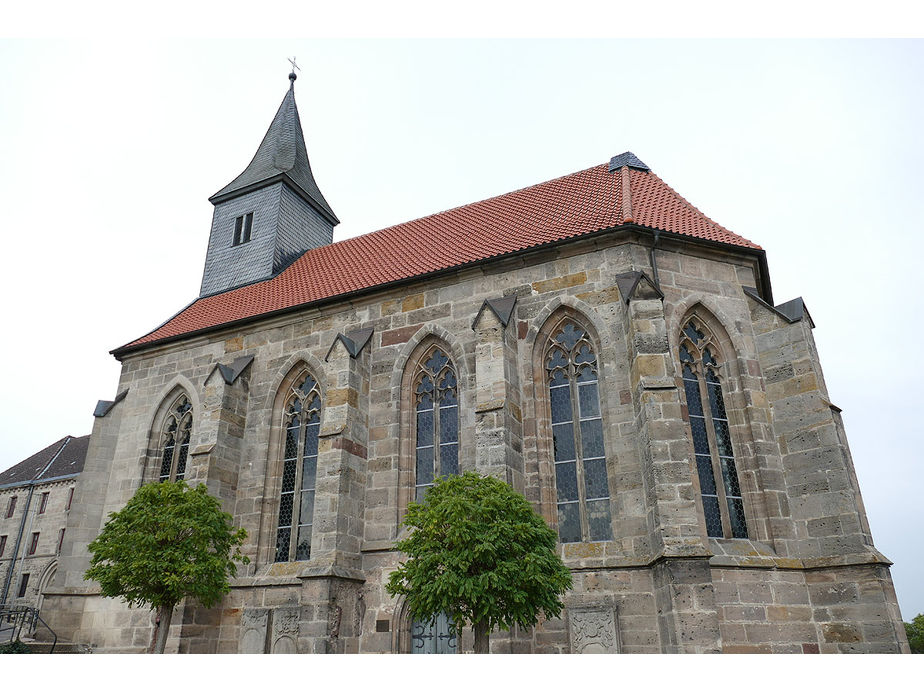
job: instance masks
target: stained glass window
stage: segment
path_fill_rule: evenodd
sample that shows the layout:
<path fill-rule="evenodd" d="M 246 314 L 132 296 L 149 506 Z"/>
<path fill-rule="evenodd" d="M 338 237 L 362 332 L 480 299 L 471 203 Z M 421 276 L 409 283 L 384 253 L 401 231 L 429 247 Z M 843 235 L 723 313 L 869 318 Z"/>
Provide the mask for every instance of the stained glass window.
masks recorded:
<path fill-rule="evenodd" d="M 549 384 L 556 489 L 560 539 L 562 543 L 607 540 L 612 539 L 610 500 L 599 395 L 597 361 L 594 349 L 585 331 L 572 322 L 565 322 L 554 334 L 545 361 Z"/>
<path fill-rule="evenodd" d="M 188 455 L 192 424 L 192 408 L 186 395 L 181 395 L 171 406 L 166 419 L 162 436 L 162 452 L 160 457 L 161 463 L 158 479 L 160 481 L 184 480 Z"/>
<path fill-rule="evenodd" d="M 284 424 L 283 470 L 278 519 L 275 562 L 308 560 L 310 556 L 316 483 L 321 406 L 321 395 L 317 381 L 308 373 L 298 377 L 285 407 Z"/>
<path fill-rule="evenodd" d="M 732 446 L 728 419 L 725 407 L 720 374 L 719 351 L 708 331 L 697 321 L 691 319 L 683 329 L 679 351 L 682 377 L 693 441 L 703 509 L 708 536 L 746 538 L 747 532 L 742 495 Z"/>
<path fill-rule="evenodd" d="M 420 502 L 436 476 L 459 474 L 459 422 L 458 389 L 454 366 L 449 358 L 439 348 L 433 348 L 418 370 L 414 382 L 415 420 L 415 500 Z"/>

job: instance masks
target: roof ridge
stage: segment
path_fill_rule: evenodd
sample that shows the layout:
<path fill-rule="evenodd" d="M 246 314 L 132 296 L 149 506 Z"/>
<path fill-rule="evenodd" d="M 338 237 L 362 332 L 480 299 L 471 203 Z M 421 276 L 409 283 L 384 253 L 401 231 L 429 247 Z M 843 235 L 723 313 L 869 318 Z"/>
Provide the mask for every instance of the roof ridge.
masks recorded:
<path fill-rule="evenodd" d="M 232 323 L 374 289 L 522 251 L 534 249 L 586 235 L 634 226 L 665 232 L 688 238 L 762 251 L 760 247 L 709 218 L 648 168 L 626 165 L 618 175 L 605 164 L 599 165 L 347 238 L 308 250 L 274 277 L 199 298 L 153 331 L 111 352 L 118 358 L 137 348 Z"/>
<path fill-rule="evenodd" d="M 621 185 L 622 219 L 623 223 L 632 223 L 634 220 L 631 197 L 631 179 L 628 166 L 624 166 L 620 168 Z"/>

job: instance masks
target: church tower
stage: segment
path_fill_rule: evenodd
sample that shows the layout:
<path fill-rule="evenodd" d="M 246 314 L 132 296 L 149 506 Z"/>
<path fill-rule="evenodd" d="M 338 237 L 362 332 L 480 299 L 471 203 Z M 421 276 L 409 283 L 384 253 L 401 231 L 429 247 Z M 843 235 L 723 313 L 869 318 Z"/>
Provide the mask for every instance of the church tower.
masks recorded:
<path fill-rule="evenodd" d="M 332 242 L 333 228 L 339 221 L 318 188 L 311 170 L 294 95 L 295 72 L 289 74 L 290 86 L 266 134 L 247 168 L 229 184 L 209 198 L 215 207 L 199 297 L 221 292 L 275 276 L 306 251 Z"/>

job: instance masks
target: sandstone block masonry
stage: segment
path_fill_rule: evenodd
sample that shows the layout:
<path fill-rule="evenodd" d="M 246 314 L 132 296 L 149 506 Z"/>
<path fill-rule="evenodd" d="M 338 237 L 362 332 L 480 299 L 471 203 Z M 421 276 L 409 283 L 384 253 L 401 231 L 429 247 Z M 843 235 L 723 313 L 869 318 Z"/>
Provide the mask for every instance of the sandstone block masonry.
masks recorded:
<path fill-rule="evenodd" d="M 754 256 L 662 240 L 651 264 L 650 244 L 627 232 L 530 252 L 321 308 L 309 308 L 135 352 L 125 358 L 117 390 L 128 395 L 95 423 L 84 473 L 79 483 L 57 577 L 46 593 L 46 616 L 63 636 L 104 651 L 141 651 L 151 635 L 150 616 L 99 595 L 81 576 L 88 565 L 86 545 L 141 484 L 155 479 L 163 443 L 157 423 L 178 392 L 186 393 L 194 411 L 188 480 L 205 482 L 248 535 L 245 552 L 251 558 L 221 605 L 208 611 L 191 602 L 177 606 L 168 652 L 409 652 L 413 617 L 382 586 L 402 557 L 391 548 L 404 531 L 400 520 L 415 491 L 416 422 L 413 375 L 434 345 L 451 361 L 457 378 L 459 467 L 499 476 L 523 493 L 553 527 L 559 528 L 559 497 L 547 368 L 550 340 L 563 324 L 578 325 L 595 351 L 611 538 L 563 543 L 558 547 L 575 580 L 562 617 L 491 637 L 493 652 L 897 652 L 908 651 L 886 560 L 873 546 L 840 417 L 828 397 L 806 313 L 794 318 L 755 298 L 756 270 Z M 720 374 L 748 536 L 708 537 L 678 352 L 683 328 L 693 316 L 710 331 L 721 354 Z M 307 371 L 318 381 L 322 399 L 308 560 L 276 562 L 285 451 L 284 412 L 296 375 Z M 253 357 L 234 379 L 219 368 Z M 471 648 L 471 633 L 461 633 L 459 648 Z"/>
<path fill-rule="evenodd" d="M 75 477 L 36 483 L 33 487 L 25 483 L 0 489 L 0 586 L 8 585 L 7 603 L 14 606 L 43 607 L 44 591 L 51 583 L 58 568 L 59 553 L 70 513 L 71 496 L 76 484 Z"/>

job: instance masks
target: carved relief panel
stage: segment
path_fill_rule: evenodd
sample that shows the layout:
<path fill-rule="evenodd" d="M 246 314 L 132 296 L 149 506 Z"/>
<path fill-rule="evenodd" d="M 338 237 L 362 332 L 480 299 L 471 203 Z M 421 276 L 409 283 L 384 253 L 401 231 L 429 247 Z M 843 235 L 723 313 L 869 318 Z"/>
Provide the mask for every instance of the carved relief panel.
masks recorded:
<path fill-rule="evenodd" d="M 297 652 L 297 641 L 300 612 L 299 607 L 281 607 L 274 610 L 272 624 L 272 652 L 280 654 L 292 654 Z"/>
<path fill-rule="evenodd" d="M 579 608 L 568 610 L 569 633 L 571 654 L 619 653 L 615 610 L 611 608 Z"/>
<path fill-rule="evenodd" d="M 267 634 L 269 618 L 269 609 L 261 608 L 244 609 L 241 620 L 241 634 L 239 642 L 239 654 L 262 654 L 267 652 Z"/>

